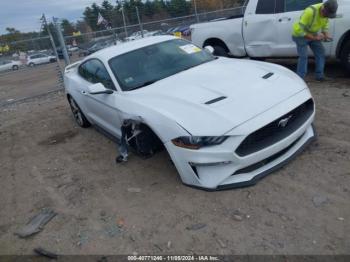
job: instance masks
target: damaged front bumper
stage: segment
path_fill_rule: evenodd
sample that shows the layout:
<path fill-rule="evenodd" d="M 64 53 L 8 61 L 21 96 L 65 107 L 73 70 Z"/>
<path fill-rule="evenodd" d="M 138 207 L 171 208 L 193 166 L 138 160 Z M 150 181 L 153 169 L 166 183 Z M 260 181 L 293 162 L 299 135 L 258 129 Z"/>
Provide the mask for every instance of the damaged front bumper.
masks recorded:
<path fill-rule="evenodd" d="M 241 158 L 235 154 L 232 146 L 237 138 L 232 138 L 223 145 L 217 147 L 215 152 L 212 147 L 210 150 L 202 150 L 195 152 L 184 149 L 180 149 L 169 143 L 166 146 L 179 173 L 185 185 L 210 191 L 221 190 L 254 185 L 262 178 L 283 166 L 296 157 L 308 145 L 316 138 L 316 133 L 311 123 L 307 123 L 291 136 L 269 148 L 263 150 L 247 157 Z M 231 146 L 231 150 L 227 149 Z"/>
<path fill-rule="evenodd" d="M 179 147 L 170 142 L 166 143 L 165 145 L 181 177 L 183 183 L 190 186 L 208 190 L 216 190 L 253 185 L 261 178 L 274 171 L 287 163 L 305 148 L 316 136 L 314 128 L 312 124 L 315 117 L 315 110 L 314 103 L 309 94 L 300 94 L 289 99 L 287 103 L 283 103 L 245 123 L 233 129 L 224 135 L 229 137 L 225 142 L 216 146 L 204 147 L 198 150 L 192 150 Z M 240 149 L 242 144 L 254 133 L 260 132 L 259 130 L 265 131 L 260 135 L 266 136 L 264 132 L 275 134 L 278 139 L 273 139 L 262 147 L 258 140 L 252 144 L 255 150 L 241 153 Z M 294 115 L 287 129 L 283 127 L 279 127 L 281 120 L 290 119 L 290 115 Z M 275 130 L 265 129 L 272 125 Z"/>

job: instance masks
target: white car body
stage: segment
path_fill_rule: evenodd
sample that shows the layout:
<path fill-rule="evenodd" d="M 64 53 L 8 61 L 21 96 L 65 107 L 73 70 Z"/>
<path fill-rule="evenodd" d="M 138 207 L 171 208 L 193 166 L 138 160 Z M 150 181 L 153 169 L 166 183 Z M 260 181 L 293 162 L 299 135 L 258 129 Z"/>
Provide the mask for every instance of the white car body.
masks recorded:
<path fill-rule="evenodd" d="M 313 99 L 307 86 L 298 76 L 286 68 L 273 64 L 236 59 L 220 58 L 178 73 L 137 90 L 124 92 L 109 65 L 109 59 L 145 47 L 177 39 L 171 36 L 156 36 L 108 48 L 93 54 L 82 61 L 67 67 L 65 73 L 65 85 L 67 96 L 73 98 L 89 121 L 116 137 L 121 137 L 121 124 L 127 119 L 137 120 L 150 127 L 163 143 L 178 171 L 184 184 L 209 190 L 214 190 L 251 184 L 291 159 L 316 136 L 312 125 L 315 114 Z M 79 67 L 91 59 L 97 59 L 103 63 L 114 83 L 116 89 L 107 94 L 91 94 L 97 84 L 91 84 L 79 75 Z M 177 146 L 173 141 L 180 137 L 227 137 L 225 141 L 218 145 L 209 146 L 194 150 Z M 269 131 L 253 144 L 241 144 L 250 136 L 268 125 Z"/>
<path fill-rule="evenodd" d="M 53 61 L 56 61 L 56 57 L 54 56 L 44 54 L 40 53 L 36 54 L 35 54 L 28 56 L 26 64 L 28 66 L 33 66 L 42 64 L 49 63 Z"/>
<path fill-rule="evenodd" d="M 23 64 L 19 61 L 15 61 L 5 60 L 4 61 L 0 61 L 0 71 L 14 70 L 18 70 L 22 65 Z"/>
<path fill-rule="evenodd" d="M 296 44 L 292 40 L 292 29 L 294 22 L 298 20 L 305 8 L 309 5 L 322 2 L 322 0 L 308 0 L 301 3 L 298 1 L 290 1 L 291 4 L 300 6 L 297 11 L 288 11 L 284 0 L 275 0 L 275 8 L 275 13 L 264 10 L 259 11 L 259 5 L 263 8 L 267 9 L 265 0 L 248 0 L 245 9 L 239 10 L 241 15 L 234 16 L 230 19 L 221 19 L 221 20 L 197 24 L 191 26 L 192 36 L 192 42 L 197 45 L 203 47 L 207 45 L 223 47 L 230 55 L 237 57 L 242 57 L 246 56 L 258 58 L 283 57 L 293 57 L 297 56 Z M 339 6 L 336 19 L 330 19 L 330 34 L 333 38 L 332 42 L 324 43 L 327 56 L 333 58 L 347 60 L 347 66 L 350 71 L 350 47 L 346 47 L 346 45 L 350 46 L 350 1 L 346 0 L 338 0 Z"/>
<path fill-rule="evenodd" d="M 79 47 L 77 46 L 67 45 L 67 50 L 70 52 L 74 52 L 79 51 Z"/>

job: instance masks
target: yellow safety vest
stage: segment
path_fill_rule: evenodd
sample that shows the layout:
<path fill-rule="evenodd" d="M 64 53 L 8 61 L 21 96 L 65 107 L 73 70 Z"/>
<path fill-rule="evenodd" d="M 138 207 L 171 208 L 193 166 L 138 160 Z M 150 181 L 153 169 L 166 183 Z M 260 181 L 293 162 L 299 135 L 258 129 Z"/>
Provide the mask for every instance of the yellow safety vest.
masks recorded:
<path fill-rule="evenodd" d="M 298 37 L 303 37 L 307 34 L 317 34 L 321 29 L 322 31 L 323 32 L 327 32 L 329 28 L 329 19 L 326 17 L 321 16 L 321 14 L 320 10 L 323 5 L 323 3 L 319 3 L 321 4 L 312 5 L 305 9 L 299 20 L 294 23 L 293 28 L 293 36 Z"/>

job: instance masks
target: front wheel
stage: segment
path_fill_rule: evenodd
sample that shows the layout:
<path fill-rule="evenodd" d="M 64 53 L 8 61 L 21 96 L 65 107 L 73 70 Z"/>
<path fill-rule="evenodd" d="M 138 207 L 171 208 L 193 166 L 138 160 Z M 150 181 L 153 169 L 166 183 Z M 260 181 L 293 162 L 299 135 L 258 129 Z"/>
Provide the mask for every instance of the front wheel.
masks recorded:
<path fill-rule="evenodd" d="M 29 66 L 31 67 L 35 67 L 35 64 L 34 63 L 30 63 Z"/>
<path fill-rule="evenodd" d="M 19 66 L 17 65 L 13 65 L 12 70 L 13 70 L 15 71 L 19 69 Z"/>
<path fill-rule="evenodd" d="M 213 46 L 214 50 L 214 53 L 213 53 L 215 56 L 228 57 L 228 53 L 224 47 L 220 46 Z"/>
<path fill-rule="evenodd" d="M 349 74 L 350 74 L 350 41 L 348 41 L 343 48 L 341 54 L 341 62 Z"/>
<path fill-rule="evenodd" d="M 90 122 L 88 121 L 79 107 L 75 101 L 72 97 L 69 97 L 68 99 L 73 116 L 76 122 L 79 126 L 83 128 L 87 128 L 87 127 L 91 126 Z"/>

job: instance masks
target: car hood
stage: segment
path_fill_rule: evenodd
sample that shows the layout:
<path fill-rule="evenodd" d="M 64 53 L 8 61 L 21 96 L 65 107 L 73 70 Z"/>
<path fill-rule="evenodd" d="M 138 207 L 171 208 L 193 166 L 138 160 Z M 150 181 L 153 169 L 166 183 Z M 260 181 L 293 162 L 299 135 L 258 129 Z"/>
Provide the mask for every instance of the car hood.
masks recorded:
<path fill-rule="evenodd" d="M 289 70 L 280 66 L 267 63 L 245 60 L 220 58 L 214 61 L 209 62 L 159 81 L 142 89 L 134 91 L 129 93 L 133 100 L 174 120 L 192 135 L 221 135 L 254 117 L 264 112 L 306 88 L 306 84 L 295 74 Z M 270 72 L 274 75 L 267 77 Z"/>

